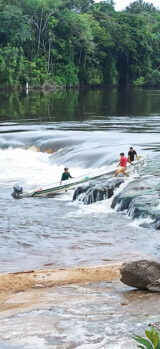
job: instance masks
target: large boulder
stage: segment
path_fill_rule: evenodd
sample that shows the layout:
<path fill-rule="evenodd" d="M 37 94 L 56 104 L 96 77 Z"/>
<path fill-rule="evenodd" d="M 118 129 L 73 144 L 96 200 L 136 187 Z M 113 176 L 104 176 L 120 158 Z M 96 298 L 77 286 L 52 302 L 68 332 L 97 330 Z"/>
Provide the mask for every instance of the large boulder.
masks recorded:
<path fill-rule="evenodd" d="M 76 199 L 80 200 L 85 203 L 84 204 L 88 205 L 94 202 L 100 201 L 106 199 L 108 199 L 113 196 L 114 192 L 114 189 L 120 186 L 124 181 L 124 180 L 119 178 L 115 178 L 111 180 L 102 179 L 97 181 L 90 181 L 87 185 L 79 186 L 75 191 L 73 196 L 73 200 L 77 200 Z"/>
<path fill-rule="evenodd" d="M 152 283 L 148 285 L 147 284 L 147 289 L 152 292 L 160 292 L 160 279 L 157 280 Z"/>
<path fill-rule="evenodd" d="M 78 186 L 75 191 L 73 196 L 73 200 L 76 200 L 78 197 L 79 196 L 83 193 L 85 193 L 90 187 L 90 185 L 81 185 L 83 186 Z"/>
<path fill-rule="evenodd" d="M 101 186 L 94 187 L 89 189 L 86 193 L 86 194 L 83 199 L 84 204 L 88 205 L 94 202 L 100 201 L 104 199 L 107 199 L 113 196 L 113 189 L 106 185 L 105 187 Z"/>
<path fill-rule="evenodd" d="M 114 196 L 112 203 L 111 208 L 115 209 L 118 212 L 124 211 L 133 219 L 139 219 L 139 224 L 142 226 L 152 225 L 155 228 L 160 230 L 160 224 L 159 201 L 159 180 L 154 178 L 151 176 L 144 176 L 132 181 L 128 183 L 128 184 L 118 195 Z M 146 219 L 141 222 L 140 221 L 141 218 Z M 150 218 L 150 222 L 148 224 L 148 218 Z"/>
<path fill-rule="evenodd" d="M 160 292 L 160 263 L 154 261 L 142 260 L 138 260 L 140 261 L 135 261 L 123 264 L 120 270 L 121 275 L 121 279 L 120 280 L 127 285 L 143 290 L 148 290 L 154 292 Z"/>

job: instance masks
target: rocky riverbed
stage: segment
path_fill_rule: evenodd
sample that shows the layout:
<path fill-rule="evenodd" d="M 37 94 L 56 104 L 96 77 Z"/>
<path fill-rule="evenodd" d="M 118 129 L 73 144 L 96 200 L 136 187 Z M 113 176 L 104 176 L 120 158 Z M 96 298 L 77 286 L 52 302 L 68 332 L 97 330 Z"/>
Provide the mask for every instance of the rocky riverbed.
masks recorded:
<path fill-rule="evenodd" d="M 137 347 L 132 337 L 134 333 L 142 335 L 149 324 L 157 322 L 160 319 L 156 312 L 160 305 L 160 299 L 158 294 L 153 294 L 137 290 L 122 284 L 119 280 L 119 274 L 120 264 L 109 265 L 91 268 L 77 268 L 54 270 L 32 271 L 30 273 L 4 274 L 0 276 L 1 281 L 5 279 L 8 284 L 8 290 L 0 284 L 1 291 L 0 294 L 0 327 L 1 349 L 11 348 L 18 349 L 45 349 L 71 349 L 75 348 L 82 349 L 99 349 L 103 348 L 116 349 L 126 349 L 132 349 Z M 20 284 L 20 280 L 31 280 L 30 275 L 39 275 L 38 284 L 29 283 L 24 287 Z M 49 284 L 44 283 L 50 279 L 54 284 L 48 288 Z M 78 273 L 82 278 L 82 283 L 78 283 Z M 70 282 L 67 284 L 66 275 Z"/>

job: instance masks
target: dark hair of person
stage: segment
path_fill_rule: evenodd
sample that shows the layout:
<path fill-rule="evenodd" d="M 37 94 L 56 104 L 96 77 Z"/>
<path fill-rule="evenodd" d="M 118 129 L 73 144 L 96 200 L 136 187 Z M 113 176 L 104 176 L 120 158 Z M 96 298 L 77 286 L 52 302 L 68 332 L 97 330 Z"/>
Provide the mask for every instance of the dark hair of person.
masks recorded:
<path fill-rule="evenodd" d="M 130 149 L 133 149 L 133 147 L 130 147 Z"/>
<path fill-rule="evenodd" d="M 120 153 L 121 156 L 124 156 L 124 153 Z"/>

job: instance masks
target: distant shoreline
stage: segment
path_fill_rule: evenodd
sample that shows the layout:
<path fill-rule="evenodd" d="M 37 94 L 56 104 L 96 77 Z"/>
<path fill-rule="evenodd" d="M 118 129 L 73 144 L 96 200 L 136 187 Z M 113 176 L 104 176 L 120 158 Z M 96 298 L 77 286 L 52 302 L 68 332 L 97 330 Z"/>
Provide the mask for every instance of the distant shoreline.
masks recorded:
<path fill-rule="evenodd" d="M 0 86 L 0 91 L 3 92 L 11 93 L 12 92 L 24 92 L 27 94 L 31 92 L 37 92 L 35 91 L 47 93 L 56 92 L 61 90 L 65 91 L 63 90 L 94 90 L 113 89 L 120 89 L 118 88 L 125 89 L 139 89 L 144 90 L 148 89 L 153 90 L 159 90 L 160 88 L 160 86 L 155 86 L 155 87 L 147 85 L 148 86 L 143 86 L 123 85 L 118 85 L 120 84 L 115 85 L 111 85 L 107 84 L 109 85 L 102 85 L 96 86 L 98 85 L 88 86 L 90 85 L 74 86 L 67 87 L 65 86 L 56 86 L 52 85 L 49 87 L 39 86 L 35 86 L 33 87 L 29 86 L 27 90 L 25 86 L 17 86 L 13 87 L 5 86 Z"/>

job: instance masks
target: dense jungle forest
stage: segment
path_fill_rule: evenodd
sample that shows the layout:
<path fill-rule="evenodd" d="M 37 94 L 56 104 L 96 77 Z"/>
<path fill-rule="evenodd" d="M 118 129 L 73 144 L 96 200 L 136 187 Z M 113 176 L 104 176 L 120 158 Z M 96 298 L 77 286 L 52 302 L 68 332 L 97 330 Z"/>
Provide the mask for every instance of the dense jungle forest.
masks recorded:
<path fill-rule="evenodd" d="M 113 0 L 108 0 L 97 3 L 92 0 L 0 0 L 0 87 L 18 87 L 28 85 L 34 87 L 40 87 L 45 84 L 50 84 L 54 86 L 72 87 L 85 86 L 97 86 L 125 84 L 137 86 L 160 86 L 160 11 L 152 5 L 140 0 L 135 1 L 123 11 L 115 12 Z"/>

